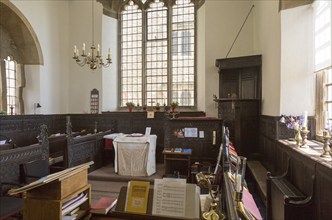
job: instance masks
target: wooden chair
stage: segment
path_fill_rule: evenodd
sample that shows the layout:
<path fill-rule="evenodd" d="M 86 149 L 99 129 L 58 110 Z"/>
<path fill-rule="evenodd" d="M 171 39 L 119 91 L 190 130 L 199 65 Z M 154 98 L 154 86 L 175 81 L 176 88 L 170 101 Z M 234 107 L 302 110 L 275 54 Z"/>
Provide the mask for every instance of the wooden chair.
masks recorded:
<path fill-rule="evenodd" d="M 16 217 L 21 219 L 22 217 L 23 202 L 23 198 L 21 197 L 16 197 L 10 196 L 6 194 L 7 190 L 8 189 L 12 187 L 19 187 L 20 185 L 12 183 L 0 183 L 0 220 L 6 219 L 10 217 Z"/>

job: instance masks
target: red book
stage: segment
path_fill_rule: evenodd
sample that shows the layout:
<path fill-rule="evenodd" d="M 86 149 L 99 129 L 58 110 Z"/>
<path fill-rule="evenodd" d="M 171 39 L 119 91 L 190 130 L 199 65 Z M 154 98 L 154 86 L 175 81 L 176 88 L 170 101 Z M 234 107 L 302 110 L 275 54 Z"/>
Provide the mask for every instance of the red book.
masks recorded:
<path fill-rule="evenodd" d="M 90 212 L 92 213 L 103 214 L 107 214 L 112 207 L 116 204 L 117 200 L 117 198 L 105 197 L 100 197 L 95 203 L 91 205 L 91 209 Z"/>

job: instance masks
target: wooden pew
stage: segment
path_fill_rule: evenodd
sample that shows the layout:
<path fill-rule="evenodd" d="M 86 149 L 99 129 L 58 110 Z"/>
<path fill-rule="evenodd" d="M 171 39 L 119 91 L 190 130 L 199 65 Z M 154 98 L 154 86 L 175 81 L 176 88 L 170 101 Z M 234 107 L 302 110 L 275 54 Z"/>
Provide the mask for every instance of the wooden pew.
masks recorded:
<path fill-rule="evenodd" d="M 291 167 L 291 162 L 289 158 L 287 169 L 283 175 L 279 176 L 272 176 L 270 172 L 268 172 L 267 177 L 267 219 L 282 219 L 286 220 L 291 219 L 307 219 L 309 220 L 313 218 L 313 212 L 312 214 L 313 204 L 313 199 L 314 187 L 315 175 L 308 176 L 308 180 L 311 181 L 311 192 L 307 195 L 300 191 L 295 185 L 292 181 L 292 172 L 294 172 Z"/>
<path fill-rule="evenodd" d="M 65 169 L 69 166 L 67 165 L 65 160 L 64 159 L 67 149 L 67 145 L 68 141 L 67 134 L 63 133 L 64 134 L 57 133 L 59 134 L 54 134 L 49 136 L 48 138 L 49 142 L 50 170 L 51 173 L 57 172 Z M 83 130 L 79 132 L 72 132 L 72 136 L 74 137 L 84 135 L 87 133 L 85 130 Z"/>
<path fill-rule="evenodd" d="M 0 179 L 2 182 L 6 182 L 19 184 L 22 183 L 22 174 L 20 170 L 20 166 L 29 162 L 39 160 L 48 160 L 49 150 L 47 135 L 47 129 L 46 125 L 42 125 L 41 128 L 40 138 L 40 142 L 35 144 L 30 145 L 23 147 L 16 148 L 5 150 L 0 151 Z"/>
<path fill-rule="evenodd" d="M 82 164 L 90 161 L 94 161 L 94 164 L 89 168 L 89 172 L 90 172 L 103 166 L 104 141 L 103 137 L 106 135 L 111 133 L 111 130 L 103 131 L 93 134 L 88 134 L 81 136 L 77 136 L 73 135 L 72 130 L 71 122 L 67 122 L 67 144 L 64 157 L 64 163 L 66 168 L 68 168 Z"/>

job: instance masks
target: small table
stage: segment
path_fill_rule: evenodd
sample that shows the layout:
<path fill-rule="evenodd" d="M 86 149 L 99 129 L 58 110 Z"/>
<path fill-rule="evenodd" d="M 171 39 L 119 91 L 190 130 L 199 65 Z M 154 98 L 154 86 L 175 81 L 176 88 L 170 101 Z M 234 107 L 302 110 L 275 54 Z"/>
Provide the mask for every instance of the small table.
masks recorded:
<path fill-rule="evenodd" d="M 185 153 L 183 148 L 180 152 L 175 152 L 174 150 L 164 149 L 162 153 L 163 153 L 164 157 L 164 176 L 172 176 L 176 177 L 185 178 L 189 181 L 190 173 L 191 160 L 192 150 L 190 149 L 186 149 Z"/>

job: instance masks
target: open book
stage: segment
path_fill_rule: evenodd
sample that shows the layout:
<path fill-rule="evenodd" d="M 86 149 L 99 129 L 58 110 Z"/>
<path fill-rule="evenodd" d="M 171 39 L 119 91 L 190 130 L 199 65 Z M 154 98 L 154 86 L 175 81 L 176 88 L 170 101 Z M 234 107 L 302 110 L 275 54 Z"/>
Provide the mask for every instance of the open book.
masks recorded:
<path fill-rule="evenodd" d="M 153 199 L 153 203 L 152 214 L 154 215 L 174 217 L 178 217 L 186 219 L 199 219 L 199 202 L 200 198 L 199 196 L 200 192 L 199 187 L 195 184 L 187 184 L 185 179 L 177 179 L 166 178 L 162 179 L 155 179 L 154 188 Z"/>

